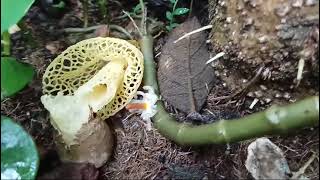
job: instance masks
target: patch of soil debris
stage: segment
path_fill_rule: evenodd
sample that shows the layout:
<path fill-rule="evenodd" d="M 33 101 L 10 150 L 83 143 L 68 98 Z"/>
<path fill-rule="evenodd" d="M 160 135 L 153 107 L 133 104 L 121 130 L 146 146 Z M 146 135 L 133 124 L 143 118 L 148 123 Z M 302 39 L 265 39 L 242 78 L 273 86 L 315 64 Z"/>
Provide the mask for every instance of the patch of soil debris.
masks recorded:
<path fill-rule="evenodd" d="M 123 126 L 115 128 L 115 133 L 117 140 L 114 156 L 106 165 L 100 168 L 99 179 L 249 179 L 253 179 L 244 166 L 247 154 L 247 147 L 253 140 L 225 145 L 214 145 L 198 147 L 180 147 L 158 133 L 156 129 L 146 130 L 142 120 L 137 116 L 122 112 L 114 118 Z M 82 22 L 78 17 L 82 6 L 78 2 L 73 10 L 67 13 L 60 19 L 48 17 L 38 6 L 33 6 L 24 19 L 26 28 L 13 36 L 12 55 L 25 62 L 32 64 L 37 69 L 37 74 L 32 83 L 22 91 L 13 97 L 1 102 L 1 114 L 11 117 L 24 127 L 36 141 L 40 151 L 51 151 L 54 147 L 52 134 L 53 130 L 46 111 L 40 101 L 41 91 L 41 79 L 46 67 L 54 58 L 76 40 L 69 40 L 70 37 L 60 31 L 64 27 L 82 27 Z M 209 95 L 206 104 L 200 113 L 214 115 L 216 120 L 200 123 L 210 123 L 222 118 L 231 119 L 255 112 L 263 110 L 273 104 L 285 104 L 307 96 L 318 94 L 317 88 L 293 90 L 288 92 L 289 87 L 279 88 L 260 80 L 247 84 L 253 77 L 227 81 L 229 77 L 236 77 L 235 71 L 216 64 L 218 82 Z M 318 156 L 306 169 L 305 175 L 313 179 L 319 179 L 319 135 L 318 128 L 309 128 L 280 137 L 270 137 L 271 140 L 283 150 L 291 170 L 298 171 L 309 159 L 314 153 Z M 186 116 L 166 103 L 167 110 L 180 121 L 186 121 Z M 159 38 L 155 45 L 156 55 L 160 50 L 165 38 Z M 259 99 L 258 103 L 250 108 L 255 98 Z M 100 22 L 93 18 L 90 22 Z M 120 14 L 111 12 L 111 16 Z M 227 76 L 232 72 L 233 76 Z M 290 86 L 289 83 L 282 86 Z M 207 22 L 202 22 L 204 26 Z M 46 166 L 46 164 L 39 165 Z"/>

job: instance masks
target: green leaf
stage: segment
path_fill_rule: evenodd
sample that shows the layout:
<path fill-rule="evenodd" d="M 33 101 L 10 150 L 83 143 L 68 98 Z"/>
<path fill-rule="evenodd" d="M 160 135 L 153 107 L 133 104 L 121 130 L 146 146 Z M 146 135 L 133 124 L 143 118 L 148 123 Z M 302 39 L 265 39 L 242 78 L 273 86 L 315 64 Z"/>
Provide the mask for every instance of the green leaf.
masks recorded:
<path fill-rule="evenodd" d="M 134 7 L 133 12 L 134 14 L 138 14 L 142 12 L 141 9 L 141 4 L 140 3 L 138 4 Z"/>
<path fill-rule="evenodd" d="M 166 18 L 171 21 L 173 18 L 172 13 L 169 11 L 167 11 L 166 14 Z"/>
<path fill-rule="evenodd" d="M 66 5 L 64 1 L 61 1 L 57 4 L 53 4 L 52 7 L 58 8 L 62 9 L 65 8 Z"/>
<path fill-rule="evenodd" d="M 180 24 L 176 23 L 172 23 L 170 26 L 172 27 L 172 29 L 178 26 Z"/>
<path fill-rule="evenodd" d="M 170 3 L 173 4 L 177 1 L 175 0 L 170 0 Z"/>
<path fill-rule="evenodd" d="M 179 8 L 175 9 L 176 10 L 172 13 L 175 15 L 181 15 L 185 14 L 189 12 L 189 9 L 187 8 Z"/>
<path fill-rule="evenodd" d="M 35 143 L 27 132 L 19 125 L 13 122 L 10 118 L 1 115 L 1 179 L 35 179 L 39 164 L 39 158 Z"/>
<path fill-rule="evenodd" d="M 167 25 L 166 28 L 169 32 L 173 29 L 171 26 Z"/>
<path fill-rule="evenodd" d="M 17 23 L 26 13 L 34 1 L 35 0 L 1 0 L 1 34 L 13 25 Z"/>
<path fill-rule="evenodd" d="M 35 73 L 34 69 L 30 65 L 19 62 L 14 58 L 12 57 L 1 57 L 1 99 L 4 97 L 10 96 L 21 90 L 23 88 L 31 81 Z"/>

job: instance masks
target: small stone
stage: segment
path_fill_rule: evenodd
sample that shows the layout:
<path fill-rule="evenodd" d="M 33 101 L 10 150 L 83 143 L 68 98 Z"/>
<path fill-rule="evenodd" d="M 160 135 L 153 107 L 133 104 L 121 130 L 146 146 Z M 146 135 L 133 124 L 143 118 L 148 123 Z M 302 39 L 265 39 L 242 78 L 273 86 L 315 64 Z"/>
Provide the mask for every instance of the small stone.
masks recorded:
<path fill-rule="evenodd" d="M 292 7 L 301 7 L 303 4 L 303 0 L 293 0 L 292 3 Z"/>
<path fill-rule="evenodd" d="M 268 38 L 268 37 L 264 35 L 265 36 L 262 36 L 258 38 L 259 42 L 259 43 L 263 43 L 267 42 Z"/>
<path fill-rule="evenodd" d="M 267 51 L 268 47 L 266 46 L 262 46 L 260 50 L 263 52 Z"/>
<path fill-rule="evenodd" d="M 253 92 L 248 92 L 247 95 L 249 97 L 254 97 L 254 96 Z"/>
<path fill-rule="evenodd" d="M 268 139 L 266 138 L 259 138 L 250 144 L 247 149 L 248 154 L 246 159 L 245 164 L 246 169 L 250 172 L 254 179 L 289 179 L 291 172 L 288 165 L 287 161 L 282 150 Z"/>
<path fill-rule="evenodd" d="M 253 25 L 254 21 L 253 18 L 246 18 L 244 22 L 244 27 L 247 27 Z"/>
<path fill-rule="evenodd" d="M 260 88 L 265 91 L 266 89 L 267 91 L 267 87 L 263 85 L 260 85 Z"/>
<path fill-rule="evenodd" d="M 223 8 L 226 4 L 226 2 L 225 1 L 221 1 L 220 4 Z"/>
<path fill-rule="evenodd" d="M 312 6 L 316 4 L 316 0 L 306 0 L 305 4 L 308 6 Z"/>
<path fill-rule="evenodd" d="M 271 72 L 269 68 L 265 68 L 262 74 L 262 77 L 264 80 L 272 78 L 271 77 Z"/>
<path fill-rule="evenodd" d="M 283 96 L 285 99 L 290 99 L 291 97 L 289 93 L 287 92 L 285 92 Z"/>
<path fill-rule="evenodd" d="M 208 180 L 208 176 L 205 176 L 201 179 L 204 180 Z"/>
<path fill-rule="evenodd" d="M 249 4 L 253 7 L 255 7 L 261 4 L 262 2 L 262 0 L 250 0 Z"/>
<path fill-rule="evenodd" d="M 258 98 L 263 96 L 263 92 L 260 90 L 256 91 L 254 93 L 257 98 L 258 96 Z"/>
<path fill-rule="evenodd" d="M 231 23 L 232 19 L 231 17 L 227 17 L 226 20 L 227 23 Z"/>
<path fill-rule="evenodd" d="M 277 15 L 281 17 L 285 16 L 290 10 L 290 6 L 288 4 L 285 3 L 280 5 L 275 9 L 276 16 Z"/>
<path fill-rule="evenodd" d="M 269 98 L 265 98 L 264 100 L 267 104 L 271 102 L 272 100 Z"/>
<path fill-rule="evenodd" d="M 242 17 L 243 16 L 247 15 L 247 10 L 246 12 L 245 10 L 241 12 Z"/>
<path fill-rule="evenodd" d="M 237 10 L 240 11 L 245 7 L 241 4 L 240 3 L 237 7 Z"/>
<path fill-rule="evenodd" d="M 285 18 L 281 18 L 280 22 L 281 24 L 285 24 L 287 21 L 287 19 Z"/>
<path fill-rule="evenodd" d="M 279 93 L 276 93 L 275 96 L 277 98 L 281 98 L 283 96 Z"/>

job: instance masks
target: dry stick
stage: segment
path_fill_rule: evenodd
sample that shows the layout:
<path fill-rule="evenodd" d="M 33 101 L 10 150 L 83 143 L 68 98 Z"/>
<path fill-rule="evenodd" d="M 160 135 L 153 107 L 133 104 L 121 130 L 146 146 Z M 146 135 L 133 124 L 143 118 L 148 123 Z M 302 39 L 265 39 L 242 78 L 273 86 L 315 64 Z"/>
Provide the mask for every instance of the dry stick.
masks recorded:
<path fill-rule="evenodd" d="M 287 133 L 290 131 L 309 126 L 315 126 L 319 124 L 319 96 L 313 96 L 292 104 L 282 107 L 275 105 L 262 112 L 255 113 L 235 120 L 223 120 L 210 124 L 200 125 L 198 126 L 186 123 L 180 123 L 166 111 L 163 102 L 160 100 L 156 103 L 157 107 L 157 113 L 152 119 L 155 127 L 162 135 L 181 145 L 193 145 L 216 144 L 222 144 L 235 142 L 261 136 Z M 156 76 L 156 72 L 153 51 L 153 38 L 148 34 L 142 36 L 140 40 L 141 50 L 144 56 L 144 77 L 143 82 L 145 86 L 151 86 L 159 97 L 160 94 Z M 142 0 L 139 1 L 143 3 Z"/>
<path fill-rule="evenodd" d="M 290 179 L 297 179 L 302 175 L 304 174 L 306 170 L 309 166 L 314 160 L 317 156 L 316 155 L 314 152 L 313 154 L 307 162 L 295 173 L 293 175 Z"/>
<path fill-rule="evenodd" d="M 134 26 L 137 30 L 140 36 L 142 36 L 142 34 L 139 28 L 133 19 L 128 12 L 124 11 L 122 12 L 125 13 L 129 18 L 132 22 Z"/>
<path fill-rule="evenodd" d="M 88 32 L 93 31 L 103 26 L 108 26 L 111 30 L 115 30 L 120 32 L 122 33 L 130 39 L 134 39 L 133 38 L 129 32 L 125 29 L 120 26 L 111 24 L 109 25 L 98 25 L 85 28 L 66 28 L 65 27 L 64 32 L 69 33 L 84 33 Z"/>

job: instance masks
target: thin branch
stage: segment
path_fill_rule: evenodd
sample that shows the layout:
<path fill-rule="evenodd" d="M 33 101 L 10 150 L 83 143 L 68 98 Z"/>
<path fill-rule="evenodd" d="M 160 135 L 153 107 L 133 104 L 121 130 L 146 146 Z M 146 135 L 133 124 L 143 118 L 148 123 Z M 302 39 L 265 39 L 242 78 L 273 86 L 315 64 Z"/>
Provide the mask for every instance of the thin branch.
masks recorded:
<path fill-rule="evenodd" d="M 304 174 L 306 170 L 314 160 L 317 156 L 316 155 L 314 152 L 313 154 L 307 162 L 295 173 L 293 175 L 291 178 L 292 179 L 299 179 L 300 177 L 300 176 Z"/>
<path fill-rule="evenodd" d="M 112 25 L 98 25 L 85 28 L 66 28 L 65 27 L 64 32 L 69 33 L 84 33 L 88 32 L 93 31 L 103 26 L 108 26 L 111 30 L 115 30 L 120 32 L 122 33 L 130 39 L 134 39 L 133 38 L 130 33 L 123 28 L 123 27 L 116 25 L 110 24 Z"/>
<path fill-rule="evenodd" d="M 139 28 L 133 19 L 128 12 L 124 11 L 122 12 L 125 13 L 129 18 L 132 22 L 134 26 L 137 30 L 140 36 L 142 36 L 142 34 Z"/>

